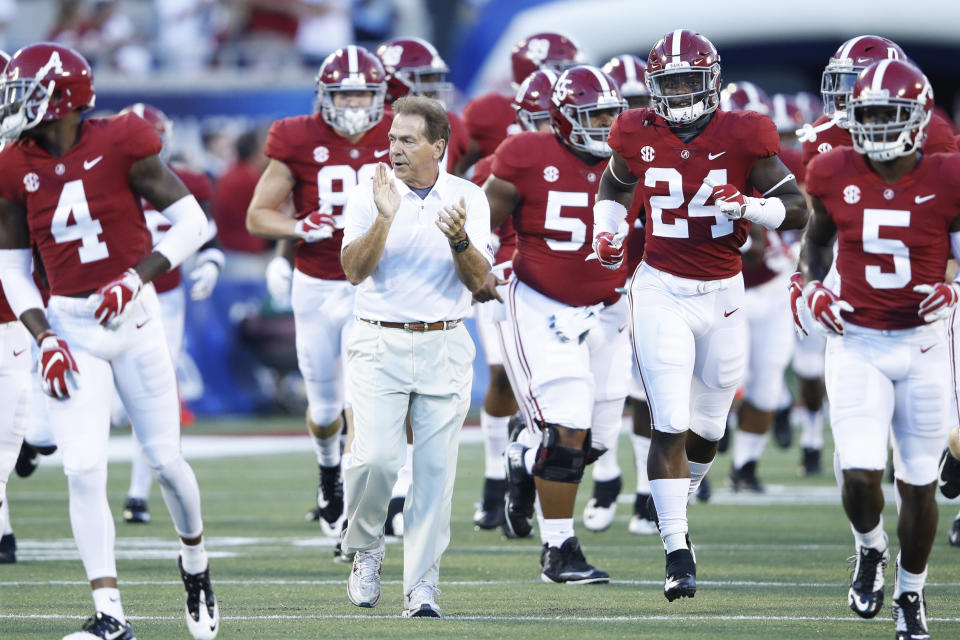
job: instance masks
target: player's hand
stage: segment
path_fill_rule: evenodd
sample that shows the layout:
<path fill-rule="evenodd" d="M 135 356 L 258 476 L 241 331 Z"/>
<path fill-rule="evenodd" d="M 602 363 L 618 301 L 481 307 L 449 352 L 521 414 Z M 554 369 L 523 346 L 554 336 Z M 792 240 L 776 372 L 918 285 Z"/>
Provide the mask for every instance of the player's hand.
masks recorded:
<path fill-rule="evenodd" d="M 208 298 L 212 293 L 217 283 L 220 273 L 220 267 L 215 261 L 203 261 L 190 272 L 189 277 L 192 283 L 190 289 L 190 296 L 192 300 L 203 300 Z"/>
<path fill-rule="evenodd" d="M 128 308 L 130 304 L 139 293 L 143 285 L 141 278 L 134 268 L 130 268 L 121 276 L 98 289 L 95 295 L 99 297 L 100 302 L 94 314 L 101 325 L 114 329 L 120 324 L 124 313 Z"/>
<path fill-rule="evenodd" d="M 296 222 L 295 234 L 306 242 L 311 243 L 327 239 L 333 236 L 335 229 L 335 221 L 333 216 L 327 213 L 316 210 Z"/>
<path fill-rule="evenodd" d="M 373 180 L 373 190 L 375 203 L 379 213 L 382 217 L 388 220 L 392 219 L 399 208 L 401 203 L 401 197 L 394 181 L 387 169 L 387 165 L 383 163 L 378 163 Z"/>
<path fill-rule="evenodd" d="M 40 375 L 41 388 L 48 395 L 57 399 L 70 398 L 70 391 L 78 389 L 78 368 L 66 342 L 58 337 L 52 330 L 40 335 L 40 358 L 38 370 Z"/>
<path fill-rule="evenodd" d="M 718 185 L 710 183 L 709 185 L 713 188 L 710 198 L 713 198 L 720 211 L 726 215 L 728 219 L 735 220 L 739 219 L 743 217 L 743 209 L 747 202 L 746 198 L 739 190 L 736 186 L 729 184 Z"/>
<path fill-rule="evenodd" d="M 623 244 L 624 235 L 607 232 L 599 232 L 594 238 L 592 246 L 594 252 L 598 260 L 602 266 L 608 269 L 615 270 L 620 268 L 623 262 L 625 253 L 625 248 Z"/>
<path fill-rule="evenodd" d="M 497 291 L 497 287 L 507 284 L 507 281 L 499 277 L 491 271 L 487 275 L 483 284 L 473 294 L 473 301 L 477 303 L 484 303 L 495 299 L 503 304 L 503 300 Z"/>
<path fill-rule="evenodd" d="M 793 315 L 794 327 L 797 337 L 802 339 L 805 336 L 809 335 L 803 324 L 801 319 L 802 309 L 801 305 L 804 305 L 803 292 L 803 278 L 801 273 L 797 272 L 792 275 L 789 282 L 788 289 L 790 300 L 790 304 Z"/>
<path fill-rule="evenodd" d="M 934 284 L 923 284 L 914 286 L 913 290 L 918 293 L 928 295 L 919 305 L 918 315 L 927 323 L 931 323 L 949 316 L 960 299 L 960 285 L 953 282 L 949 283 L 942 282 Z"/>
<path fill-rule="evenodd" d="M 810 281 L 803 290 L 803 297 L 813 318 L 826 332 L 836 335 L 844 336 L 844 328 L 841 311 L 853 312 L 854 308 L 848 303 L 840 298 L 836 294 L 826 287 L 819 281 Z"/>
<path fill-rule="evenodd" d="M 291 290 L 293 271 L 292 267 L 288 259 L 282 256 L 275 256 L 268 264 L 266 270 L 266 282 L 268 291 L 275 307 L 287 307 L 290 303 Z"/>

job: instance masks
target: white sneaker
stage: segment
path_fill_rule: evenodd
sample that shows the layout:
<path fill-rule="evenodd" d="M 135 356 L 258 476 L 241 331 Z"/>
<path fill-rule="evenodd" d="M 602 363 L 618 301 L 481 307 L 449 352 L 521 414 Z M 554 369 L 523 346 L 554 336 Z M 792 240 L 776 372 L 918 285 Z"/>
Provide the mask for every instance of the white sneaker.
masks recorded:
<path fill-rule="evenodd" d="M 441 612 L 435 597 L 441 593 L 439 589 L 433 584 L 425 580 L 420 580 L 404 598 L 404 610 L 401 616 L 406 618 L 417 617 L 440 618 Z"/>
<path fill-rule="evenodd" d="M 354 557 L 352 569 L 348 579 L 347 591 L 350 601 L 358 607 L 373 607 L 379 602 L 381 594 L 380 579 L 381 566 L 385 551 L 385 541 L 381 538 L 378 546 L 373 549 L 365 551 L 357 551 Z"/>
<path fill-rule="evenodd" d="M 598 532 L 604 531 L 611 526 L 615 518 L 617 505 L 616 500 L 607 507 L 598 506 L 595 498 L 591 498 L 588 502 L 584 510 L 583 517 L 584 524 L 587 529 L 591 531 Z"/>
<path fill-rule="evenodd" d="M 656 523 L 643 517 L 637 515 L 633 515 L 630 520 L 628 526 L 629 533 L 636 535 L 650 535 L 657 534 L 659 531 Z"/>

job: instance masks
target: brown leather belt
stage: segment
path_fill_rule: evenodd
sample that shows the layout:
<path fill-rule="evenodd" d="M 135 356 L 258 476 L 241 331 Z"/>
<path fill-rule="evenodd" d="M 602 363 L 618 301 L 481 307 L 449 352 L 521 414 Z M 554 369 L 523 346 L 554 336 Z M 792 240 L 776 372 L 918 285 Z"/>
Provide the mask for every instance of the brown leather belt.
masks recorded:
<path fill-rule="evenodd" d="M 379 321 L 360 318 L 362 321 L 385 328 L 402 329 L 412 332 L 422 332 L 451 329 L 460 325 L 461 319 L 430 322 L 401 322 Z"/>

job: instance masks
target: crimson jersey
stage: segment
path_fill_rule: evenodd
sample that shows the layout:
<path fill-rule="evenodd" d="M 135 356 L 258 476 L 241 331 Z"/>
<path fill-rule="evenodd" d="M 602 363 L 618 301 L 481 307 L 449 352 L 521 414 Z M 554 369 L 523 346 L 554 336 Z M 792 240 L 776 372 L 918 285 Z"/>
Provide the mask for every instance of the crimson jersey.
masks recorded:
<path fill-rule="evenodd" d="M 847 147 L 852 146 L 852 139 L 848 130 L 834 125 L 825 130 L 818 133 L 815 142 L 804 142 L 802 146 L 803 163 L 807 165 L 813 157 L 837 147 Z M 954 152 L 958 151 L 958 144 L 954 139 L 953 131 L 948 121 L 934 111 L 927 132 L 927 136 L 922 149 L 924 153 Z M 814 126 L 818 126 L 830 120 L 827 116 L 822 116 L 815 121 Z"/>
<path fill-rule="evenodd" d="M 546 296 L 572 306 L 592 305 L 601 302 L 613 303 L 619 297 L 614 288 L 623 286 L 626 275 L 625 269 L 611 270 L 603 268 L 595 258 L 587 260 L 592 254 L 593 205 L 599 180 L 607 164 L 606 158 L 592 165 L 586 164 L 551 132 L 524 132 L 508 137 L 496 150 L 492 171 L 494 176 L 512 183 L 519 192 L 520 203 L 512 217 L 519 241 L 513 260 L 513 268 L 517 278 Z"/>
<path fill-rule="evenodd" d="M 201 205 L 213 198 L 213 188 L 212 184 L 205 174 L 178 167 L 171 167 L 172 171 L 179 177 L 186 187 Z M 171 222 L 150 204 L 144 200 L 142 204 L 147 225 L 151 235 L 152 244 L 154 247 L 159 243 L 171 226 Z M 179 286 L 182 280 L 181 268 L 178 266 L 153 280 L 157 293 L 162 293 L 173 290 Z"/>
<path fill-rule="evenodd" d="M 324 121 L 319 113 L 281 119 L 271 126 L 265 148 L 265 155 L 286 164 L 294 179 L 293 198 L 296 218 L 301 219 L 317 209 L 328 210 L 335 218 L 336 228 L 332 238 L 312 243 L 297 241 L 294 267 L 311 277 L 330 280 L 345 280 L 340 261 L 340 253 L 343 235 L 343 206 L 352 187 L 363 181 L 372 180 L 378 162 L 389 162 L 388 132 L 393 118 L 388 114 L 355 144 L 340 136 Z"/>
<path fill-rule="evenodd" d="M 841 297 L 852 305 L 855 311 L 842 316 L 857 325 L 880 329 L 905 329 L 923 324 L 917 310 L 925 295 L 912 291 L 915 285 L 942 282 L 950 253 L 949 227 L 960 210 L 960 154 L 925 154 L 913 170 L 894 184 L 887 183 L 869 167 L 865 157 L 849 147 L 842 147 L 815 158 L 807 167 L 807 189 L 811 196 L 819 198 L 838 230 L 837 267 L 842 284 Z"/>
<path fill-rule="evenodd" d="M 741 271 L 741 256 L 739 248 L 746 240 L 750 222 L 743 220 L 730 221 L 715 205 L 705 204 L 713 191 L 707 180 L 719 185 L 730 183 L 746 193 L 750 193 L 749 173 L 757 160 L 777 154 L 780 140 L 773 122 L 766 116 L 754 112 L 717 110 L 702 132 L 687 143 L 682 142 L 663 120 L 649 109 L 634 109 L 621 113 L 612 125 L 608 143 L 626 161 L 632 174 L 640 179 L 634 197 L 642 197 L 646 215 L 644 261 L 657 269 L 685 278 L 709 280 L 731 277 Z"/>
<path fill-rule="evenodd" d="M 152 249 L 139 197 L 130 188 L 128 174 L 132 165 L 139 160 L 160 152 L 161 142 L 154 128 L 137 115 L 131 113 L 114 117 L 82 121 L 78 142 L 59 158 L 53 157 L 29 139 L 18 141 L 0 154 L 0 164 L 4 169 L 0 178 L 0 195 L 25 209 L 31 238 L 43 262 L 53 295 L 70 295 L 94 291 L 141 261 Z"/>
<path fill-rule="evenodd" d="M 500 226 L 493 230 L 499 240 L 499 245 L 494 258 L 494 264 L 500 264 L 507 261 L 512 260 L 517 244 L 517 235 L 511 218 L 507 218 Z M 481 188 L 491 174 L 495 155 L 489 155 L 474 163 L 471 180 Z"/>
<path fill-rule="evenodd" d="M 3 291 L 2 285 L 0 285 L 0 323 L 8 323 L 17 320 L 16 316 L 10 307 Z"/>
<path fill-rule="evenodd" d="M 508 135 L 519 132 L 520 128 L 516 121 L 516 114 L 513 108 L 511 98 L 497 93 L 489 93 L 470 100 L 464 108 L 463 121 L 469 132 L 470 138 L 476 142 L 484 156 L 493 154 L 499 145 Z"/>
<path fill-rule="evenodd" d="M 445 158 L 447 171 L 452 171 L 458 161 L 468 152 L 470 134 L 462 119 L 456 114 L 450 111 L 447 111 L 449 121 L 451 129 L 450 138 Z"/>

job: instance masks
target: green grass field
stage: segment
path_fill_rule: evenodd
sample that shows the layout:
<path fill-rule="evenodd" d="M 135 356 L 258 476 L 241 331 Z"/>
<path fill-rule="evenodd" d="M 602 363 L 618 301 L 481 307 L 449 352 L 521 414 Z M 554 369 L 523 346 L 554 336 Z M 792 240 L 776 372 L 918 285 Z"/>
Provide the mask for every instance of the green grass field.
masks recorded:
<path fill-rule="evenodd" d="M 481 485 L 482 449 L 478 443 L 462 445 L 453 516 L 453 539 L 442 563 L 440 601 L 446 620 L 401 620 L 401 545 L 389 544 L 383 570 L 383 599 L 374 610 L 360 610 L 349 603 L 344 588 L 349 565 L 332 563 L 331 542 L 320 538 L 316 525 L 302 520 L 314 497 L 316 469 L 312 452 L 199 460 L 193 462 L 203 494 L 207 541 L 223 620 L 220 638 L 515 638 L 526 634 L 558 640 L 590 638 L 891 638 L 892 563 L 887 572 L 887 602 L 876 620 L 860 620 L 846 607 L 847 559 L 854 547 L 838 498 L 831 500 L 832 473 L 813 481 L 796 477 L 798 453 L 769 446 L 759 474 L 770 487 L 764 505 L 741 499 L 721 489 L 731 461 L 722 455 L 711 473 L 717 499 L 690 508 L 691 534 L 697 548 L 699 589 L 696 598 L 669 603 L 662 596 L 664 557 L 658 537 L 633 537 L 626 532 L 631 506 L 622 502 L 614 528 L 598 535 L 583 530 L 579 517 L 592 485 L 588 479 L 580 493 L 577 526 L 588 560 L 612 573 L 613 584 L 575 587 L 542 584 L 539 577 L 537 541 L 508 541 L 497 532 L 474 532 L 471 518 Z M 66 481 L 59 468 L 43 467 L 27 480 L 12 477 L 8 490 L 21 559 L 16 565 L 0 565 L 0 639 L 58 638 L 79 628 L 79 622 L 92 612 L 92 604 L 67 520 Z M 156 486 L 150 502 L 154 521 L 148 525 L 127 525 L 119 517 L 128 479 L 126 464 L 111 464 L 109 492 L 117 523 L 118 566 L 125 609 L 140 640 L 190 638 L 183 620 L 182 590 L 175 564 L 177 541 Z M 958 505 L 944 504 L 931 564 L 927 594 L 932 638 L 960 638 L 960 616 L 956 596 L 960 583 L 960 549 L 948 547 L 945 534 Z M 620 457 L 627 492 L 633 492 L 632 450 L 624 437 Z M 188 434 L 252 426 L 204 422 Z M 891 499 L 885 514 L 887 532 L 895 540 L 895 510 Z M 271 428 L 300 429 L 299 420 L 274 420 Z"/>

